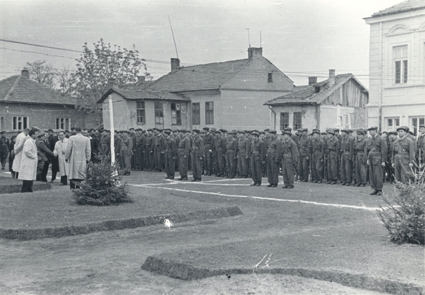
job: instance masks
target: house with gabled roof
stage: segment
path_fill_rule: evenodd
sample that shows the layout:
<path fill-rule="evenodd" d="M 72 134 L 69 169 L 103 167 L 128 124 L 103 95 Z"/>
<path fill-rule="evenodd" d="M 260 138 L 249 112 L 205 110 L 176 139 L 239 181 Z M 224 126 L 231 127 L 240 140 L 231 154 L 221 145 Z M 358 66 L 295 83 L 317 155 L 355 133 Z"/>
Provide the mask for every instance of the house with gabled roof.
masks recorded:
<path fill-rule="evenodd" d="M 94 128 L 96 123 L 91 120 L 89 115 L 83 112 L 76 110 L 77 100 L 70 96 L 61 93 L 44 85 L 30 79 L 28 70 L 24 69 L 20 75 L 15 75 L 0 81 L 0 130 L 4 130 L 12 133 L 19 132 L 28 127 L 36 126 L 42 129 L 70 129 L 71 127 Z"/>
<path fill-rule="evenodd" d="M 370 101 L 367 107 L 369 115 L 369 126 L 379 126 L 380 130 L 387 131 L 395 130 L 400 126 L 409 126 L 415 135 L 418 135 L 419 126 L 425 124 L 425 0 L 407 0 L 375 13 L 371 16 L 365 18 L 365 22 L 370 26 L 369 73 Z"/>
<path fill-rule="evenodd" d="M 116 129 L 126 129 L 131 127 L 185 129 L 201 128 L 205 126 L 209 127 L 242 130 L 249 129 L 261 129 L 270 128 L 272 124 L 270 110 L 263 106 L 265 102 L 273 98 L 293 91 L 293 82 L 280 70 L 262 55 L 262 48 L 249 47 L 247 59 L 236 60 L 184 67 L 180 67 L 180 60 L 175 58 L 171 58 L 171 72 L 150 83 L 143 83 L 128 92 L 115 88 L 109 89 L 98 102 L 102 104 L 104 126 L 108 129 L 109 123 L 108 98 L 110 94 L 113 101 L 114 117 L 114 124 Z"/>
<path fill-rule="evenodd" d="M 280 130 L 289 127 L 293 129 L 308 128 L 310 132 L 316 128 L 325 131 L 326 128 L 363 128 L 367 127 L 367 115 L 365 107 L 368 102 L 368 91 L 353 74 L 347 74 L 335 75 L 335 70 L 331 69 L 329 72 L 329 78 L 321 82 L 317 82 L 317 77 L 309 77 L 309 85 L 295 87 L 293 92 L 275 98 L 266 102 L 265 105 L 270 107 L 273 112 L 273 129 Z"/>

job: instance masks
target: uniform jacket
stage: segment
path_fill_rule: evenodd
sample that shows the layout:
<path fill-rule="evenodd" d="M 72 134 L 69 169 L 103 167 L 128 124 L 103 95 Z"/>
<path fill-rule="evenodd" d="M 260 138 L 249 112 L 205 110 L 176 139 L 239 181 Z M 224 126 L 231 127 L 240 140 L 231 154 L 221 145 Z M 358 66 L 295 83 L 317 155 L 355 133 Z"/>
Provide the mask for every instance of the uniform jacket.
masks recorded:
<path fill-rule="evenodd" d="M 190 139 L 186 136 L 181 139 L 180 140 L 178 146 L 178 150 L 179 154 L 183 153 L 183 155 L 188 156 L 190 152 Z"/>
<path fill-rule="evenodd" d="M 9 151 L 9 149 L 10 139 L 6 137 L 2 136 L 1 138 L 0 136 L 0 152 L 3 152 L 8 153 Z"/>
<path fill-rule="evenodd" d="M 311 153 L 311 142 L 308 136 L 306 135 L 304 135 L 299 138 L 299 152 L 300 156 L 304 156 L 302 157 L 309 156 Z"/>
<path fill-rule="evenodd" d="M 285 137 L 282 141 L 281 149 L 280 151 L 279 160 L 290 160 L 293 162 L 292 163 L 296 164 L 298 160 L 299 154 L 298 150 L 297 145 L 291 138 L 285 139 Z"/>
<path fill-rule="evenodd" d="M 164 144 L 165 142 L 165 152 L 167 155 L 171 155 L 172 157 L 176 157 L 177 153 L 177 144 L 175 140 L 172 136 L 167 136 L 165 139 Z"/>
<path fill-rule="evenodd" d="M 90 140 L 86 137 L 79 133 L 70 137 L 67 144 L 65 155 L 65 159 L 69 161 L 69 170 L 68 179 L 84 179 L 86 174 L 86 164 L 90 159 L 91 155 L 91 151 Z"/>
<path fill-rule="evenodd" d="M 363 151 L 365 151 L 365 146 L 366 148 L 368 139 L 365 137 L 361 139 L 362 140 L 356 139 L 353 146 L 354 147 L 353 149 L 356 156 L 359 153 L 363 153 L 362 162 L 365 164 L 367 160 L 367 154 Z"/>
<path fill-rule="evenodd" d="M 380 165 L 381 163 L 386 161 L 387 153 L 387 149 L 386 142 L 381 136 L 377 135 L 375 137 L 371 137 L 367 140 L 367 144 L 365 146 L 365 151 L 364 151 L 368 158 L 373 153 L 372 165 Z"/>
<path fill-rule="evenodd" d="M 229 137 L 231 138 L 227 138 L 226 143 L 226 151 L 228 150 L 232 150 L 236 152 L 237 150 L 237 140 L 233 137 Z"/>
<path fill-rule="evenodd" d="M 261 162 L 266 160 L 266 152 L 264 142 L 259 138 L 254 138 L 252 141 L 250 151 L 252 155 L 256 154 L 260 155 Z"/>
<path fill-rule="evenodd" d="M 37 170 L 38 159 L 37 154 L 37 149 L 36 145 L 35 140 L 29 137 L 25 142 L 21 154 L 21 158 L 18 179 L 23 180 L 32 181 L 36 180 Z"/>
<path fill-rule="evenodd" d="M 348 153 L 349 155 L 349 159 L 353 159 L 354 155 L 354 138 L 350 136 L 346 136 L 342 138 L 341 137 L 341 141 L 340 150 L 341 154 L 344 153 Z"/>
<path fill-rule="evenodd" d="M 339 139 L 334 136 L 333 135 L 330 139 L 326 140 L 326 152 L 329 153 L 329 151 L 334 151 L 338 153 L 340 148 Z"/>
<path fill-rule="evenodd" d="M 402 160 L 403 164 L 415 163 L 415 144 L 411 139 L 406 136 L 402 138 L 397 138 L 394 143 L 394 147 L 392 155 L 392 162 L 394 163 L 395 156 L 398 155 L 402 157 Z"/>
<path fill-rule="evenodd" d="M 322 158 L 323 158 L 325 149 L 325 143 L 323 139 L 319 137 L 315 138 L 317 139 L 313 138 L 311 142 L 312 153 L 320 153 L 319 157 Z"/>
<path fill-rule="evenodd" d="M 204 151 L 205 149 L 204 142 L 201 136 L 200 135 L 196 135 L 192 140 L 192 146 L 191 144 L 192 150 L 193 151 L 199 151 L 200 154 L 203 155 L 205 151 Z"/>
<path fill-rule="evenodd" d="M 247 155 L 249 154 L 250 146 L 250 142 L 246 136 L 243 136 L 239 138 L 237 143 L 238 145 L 238 153 L 243 155 Z"/>

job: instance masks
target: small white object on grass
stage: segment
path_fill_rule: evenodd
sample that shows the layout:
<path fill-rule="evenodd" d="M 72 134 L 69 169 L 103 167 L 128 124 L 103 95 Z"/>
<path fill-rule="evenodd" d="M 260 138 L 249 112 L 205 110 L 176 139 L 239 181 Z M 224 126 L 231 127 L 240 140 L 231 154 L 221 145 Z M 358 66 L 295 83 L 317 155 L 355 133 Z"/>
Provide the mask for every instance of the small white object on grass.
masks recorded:
<path fill-rule="evenodd" d="M 170 230 L 171 228 L 173 225 L 173 224 L 170 220 L 165 218 L 163 224 L 164 222 L 164 226 L 169 228 Z"/>

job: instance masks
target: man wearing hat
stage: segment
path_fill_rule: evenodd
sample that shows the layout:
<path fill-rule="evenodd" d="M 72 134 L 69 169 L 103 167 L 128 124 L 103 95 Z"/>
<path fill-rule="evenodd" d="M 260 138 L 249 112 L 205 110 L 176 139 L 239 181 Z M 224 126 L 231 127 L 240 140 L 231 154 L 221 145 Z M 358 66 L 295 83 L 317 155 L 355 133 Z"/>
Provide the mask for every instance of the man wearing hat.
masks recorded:
<path fill-rule="evenodd" d="M 226 144 L 226 140 L 224 134 L 222 134 L 223 130 L 224 129 L 221 129 L 216 131 L 216 135 L 214 141 L 214 151 L 215 167 L 216 171 L 215 172 L 217 177 L 224 177 L 225 175 L 225 166 Z"/>
<path fill-rule="evenodd" d="M 240 175 L 240 177 L 245 178 L 249 177 L 248 176 L 248 160 L 249 156 L 250 142 L 246 136 L 245 135 L 244 131 L 238 131 L 240 132 L 240 136 L 237 140 L 238 150 L 237 148 L 238 168 Z"/>
<path fill-rule="evenodd" d="M 424 165 L 425 163 L 425 125 L 420 125 L 419 131 L 420 133 L 417 140 L 417 151 L 418 155 L 417 156 L 418 162 L 420 165 Z"/>
<path fill-rule="evenodd" d="M 235 163 L 237 147 L 237 141 L 234 137 L 233 135 L 234 135 L 233 131 L 229 131 L 227 136 L 226 143 L 226 162 L 227 174 L 227 178 L 234 178 L 235 176 L 236 170 Z"/>
<path fill-rule="evenodd" d="M 205 150 L 204 151 L 205 156 L 204 161 L 204 166 L 205 174 L 209 176 L 211 176 L 213 172 L 213 154 L 214 138 L 212 134 L 211 135 L 210 130 L 207 126 L 202 129 L 206 132 L 205 133 L 203 137 Z"/>
<path fill-rule="evenodd" d="M 415 159 L 415 144 L 407 135 L 408 130 L 409 130 L 407 126 L 401 126 L 397 128 L 398 137 L 394 143 L 394 148 L 392 158 L 392 162 L 395 169 L 395 179 L 405 184 L 407 184 L 409 180 L 413 176 L 411 171 L 414 167 Z"/>
<path fill-rule="evenodd" d="M 283 188 L 290 189 L 294 188 L 294 178 L 295 168 L 297 164 L 299 155 L 296 143 L 291 139 L 291 131 L 284 131 L 282 143 L 280 149 L 278 158 L 280 158 L 282 162 L 282 172 L 284 184 Z"/>
<path fill-rule="evenodd" d="M 251 153 L 251 164 L 252 178 L 253 182 L 250 186 L 261 186 L 262 178 L 262 163 L 265 163 L 266 157 L 266 153 L 264 145 L 264 143 L 259 137 L 259 132 L 255 130 L 251 133 L 253 137 L 254 137 L 252 141 L 251 146 L 249 150 Z"/>
<path fill-rule="evenodd" d="M 121 143 L 120 151 L 121 167 L 124 171 L 124 176 L 130 175 L 131 167 L 131 161 L 133 153 L 133 138 L 130 137 L 127 130 L 126 130 L 122 132 Z"/>
<path fill-rule="evenodd" d="M 270 133 L 270 140 L 268 144 L 267 155 L 267 174 L 269 185 L 266 187 L 277 187 L 278 183 L 279 170 L 280 158 L 281 146 L 281 142 L 279 138 L 278 138 L 276 134 L 277 133 L 275 130 L 271 130 Z"/>
<path fill-rule="evenodd" d="M 350 136 L 348 130 L 344 129 L 342 130 L 340 151 L 341 155 L 341 184 L 342 185 L 350 186 L 352 182 L 352 174 L 354 155 L 354 138 Z"/>
<path fill-rule="evenodd" d="M 0 134 L 0 161 L 2 169 L 3 170 L 5 170 L 6 159 L 7 159 L 9 152 L 10 139 L 5 136 L 6 131 L 1 131 Z"/>
<path fill-rule="evenodd" d="M 336 184 L 338 179 L 339 172 L 338 165 L 338 154 L 340 149 L 339 145 L 339 141 L 337 137 L 335 136 L 334 131 L 333 129 L 328 129 L 327 131 L 326 146 L 325 152 L 327 156 L 327 184 Z"/>
<path fill-rule="evenodd" d="M 325 144 L 324 140 L 320 137 L 320 130 L 318 129 L 313 129 L 313 138 L 311 142 L 312 156 L 311 162 L 312 168 L 312 179 L 314 183 L 322 183 L 323 179 L 323 161 L 325 148 Z"/>
<path fill-rule="evenodd" d="M 179 170 L 180 176 L 179 180 L 188 180 L 188 163 L 190 151 L 190 142 L 189 133 L 186 132 L 186 130 L 181 130 L 182 136 L 179 141 L 178 146 L 178 150 Z"/>
<path fill-rule="evenodd" d="M 164 141 L 165 147 L 165 170 L 167 175 L 166 179 L 174 179 L 175 173 L 175 161 L 177 157 L 177 147 L 175 139 L 171 136 L 171 130 L 165 130 L 166 137 Z"/>
<path fill-rule="evenodd" d="M 370 195 L 382 195 L 383 181 L 383 169 L 385 166 L 385 161 L 387 153 L 387 148 L 386 141 L 379 135 L 377 131 L 378 127 L 375 126 L 368 128 L 371 137 L 368 139 L 368 143 L 365 147 L 365 152 L 367 155 L 367 164 L 369 168 L 369 175 L 371 186 L 374 190 Z"/>
<path fill-rule="evenodd" d="M 353 145 L 354 154 L 355 172 L 355 187 L 361 187 L 359 186 L 365 187 L 367 180 L 367 167 L 366 163 L 367 159 L 365 152 L 365 148 L 367 145 L 367 138 L 365 138 L 365 131 L 359 130 L 357 133 L 357 137 Z"/>
<path fill-rule="evenodd" d="M 193 180 L 191 181 L 201 181 L 202 173 L 201 166 L 201 162 L 203 161 L 205 149 L 204 145 L 204 141 L 200 135 L 200 130 L 196 129 L 193 129 L 193 137 L 191 147 L 192 145 L 192 155 L 191 153 L 192 160 L 192 164 Z"/>
<path fill-rule="evenodd" d="M 300 135 L 299 138 L 299 148 L 298 167 L 298 173 L 299 181 L 304 182 L 308 182 L 309 172 L 309 160 L 310 160 L 309 156 L 311 153 L 311 145 L 310 140 L 307 134 L 309 129 L 305 128 L 299 130 Z"/>

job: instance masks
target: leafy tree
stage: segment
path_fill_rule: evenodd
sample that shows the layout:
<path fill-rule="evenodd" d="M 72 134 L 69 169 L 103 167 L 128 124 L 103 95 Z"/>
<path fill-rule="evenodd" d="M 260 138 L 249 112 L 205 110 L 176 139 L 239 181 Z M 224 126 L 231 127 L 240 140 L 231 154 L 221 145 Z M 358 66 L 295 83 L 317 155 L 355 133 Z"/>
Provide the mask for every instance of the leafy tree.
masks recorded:
<path fill-rule="evenodd" d="M 106 43 L 101 38 L 97 43 L 93 43 L 93 49 L 89 48 L 87 41 L 83 46 L 83 52 L 77 62 L 77 70 L 72 75 L 74 82 L 75 91 L 82 100 L 81 107 L 89 110 L 98 111 L 99 107 L 96 103 L 108 88 L 108 81 L 114 78 L 116 86 L 121 86 L 128 83 L 135 83 L 139 72 L 142 68 L 146 73 L 146 65 L 143 59 L 139 58 L 138 52 L 133 44 L 131 51 L 116 45 L 112 46 L 110 43 Z"/>
<path fill-rule="evenodd" d="M 56 81 L 58 90 L 65 94 L 71 95 L 75 94 L 74 87 L 73 88 L 74 82 L 73 73 L 69 68 L 69 66 L 63 66 L 62 70 L 57 70 L 56 73 Z"/>
<path fill-rule="evenodd" d="M 27 62 L 26 66 L 28 69 L 30 75 L 30 79 L 31 79 L 41 84 L 43 84 L 53 89 L 55 88 L 55 84 L 56 72 L 54 68 L 44 60 L 39 60 L 31 63 Z"/>

